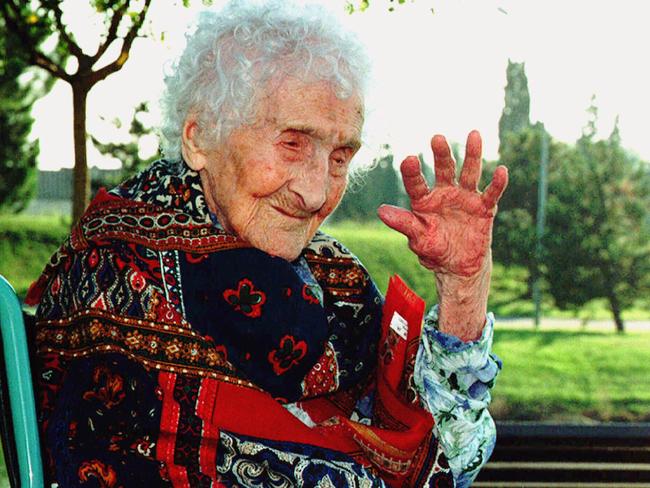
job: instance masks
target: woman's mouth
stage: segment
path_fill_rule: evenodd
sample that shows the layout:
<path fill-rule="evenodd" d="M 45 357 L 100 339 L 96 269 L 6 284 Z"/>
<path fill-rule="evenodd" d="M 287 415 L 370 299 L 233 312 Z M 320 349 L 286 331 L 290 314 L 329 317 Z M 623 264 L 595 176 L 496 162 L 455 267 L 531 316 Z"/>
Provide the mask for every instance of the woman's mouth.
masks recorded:
<path fill-rule="evenodd" d="M 284 208 L 276 206 L 272 207 L 281 214 L 287 217 L 297 220 L 304 220 L 310 218 L 312 214 L 305 212 L 288 210 Z"/>

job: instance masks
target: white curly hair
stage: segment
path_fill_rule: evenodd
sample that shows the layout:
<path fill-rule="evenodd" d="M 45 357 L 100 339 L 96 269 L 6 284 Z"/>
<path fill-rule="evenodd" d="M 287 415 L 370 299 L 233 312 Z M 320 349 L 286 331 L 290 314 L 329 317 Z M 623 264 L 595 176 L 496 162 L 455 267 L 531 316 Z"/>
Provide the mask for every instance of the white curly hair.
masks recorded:
<path fill-rule="evenodd" d="M 256 98 L 266 89 L 268 81 L 290 75 L 311 82 L 325 81 L 330 83 L 339 98 L 344 99 L 355 94 L 363 99 L 369 68 L 369 61 L 364 47 L 355 35 L 344 28 L 333 15 L 321 6 L 315 5 L 298 6 L 287 0 L 273 0 L 264 2 L 232 0 L 218 12 L 208 11 L 200 13 L 195 31 L 187 36 L 187 45 L 165 80 L 166 87 L 162 100 L 162 122 L 160 131 L 163 154 L 167 159 L 178 160 L 181 156 L 181 135 L 186 118 L 192 113 L 198 124 L 201 144 L 211 148 L 226 140 L 233 129 L 254 122 Z"/>

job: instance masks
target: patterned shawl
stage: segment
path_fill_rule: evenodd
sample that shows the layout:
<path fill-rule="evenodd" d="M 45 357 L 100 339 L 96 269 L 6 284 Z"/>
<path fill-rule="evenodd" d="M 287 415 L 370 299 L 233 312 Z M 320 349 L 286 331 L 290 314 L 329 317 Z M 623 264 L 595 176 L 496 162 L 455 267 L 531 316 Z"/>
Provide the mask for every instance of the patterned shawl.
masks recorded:
<path fill-rule="evenodd" d="M 335 240 L 319 232 L 294 264 L 269 256 L 214 225 L 207 210 L 198 175 L 181 162 L 160 161 L 111 192 L 101 191 L 28 294 L 28 302 L 38 303 L 36 341 L 37 395 L 50 481 L 62 487 L 129 487 L 148 482 L 155 486 L 290 487 L 453 486 L 453 478 L 433 432 L 433 417 L 421 408 L 409 386 L 417 337 L 412 338 L 406 360 L 399 364 L 398 381 L 387 382 L 384 370 L 395 342 L 381 322 L 383 299 L 359 261 Z"/>

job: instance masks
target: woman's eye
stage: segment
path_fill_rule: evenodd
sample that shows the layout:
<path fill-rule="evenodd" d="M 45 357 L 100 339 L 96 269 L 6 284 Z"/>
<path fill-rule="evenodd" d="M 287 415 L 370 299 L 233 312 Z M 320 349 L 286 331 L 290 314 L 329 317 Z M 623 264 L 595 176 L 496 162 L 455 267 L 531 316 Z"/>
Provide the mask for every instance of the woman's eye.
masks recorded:
<path fill-rule="evenodd" d="M 337 150 L 332 153 L 330 157 L 333 163 L 338 166 L 344 166 L 348 164 L 350 158 L 349 155 L 349 151 L 345 150 Z"/>
<path fill-rule="evenodd" d="M 299 148 L 299 144 L 298 141 L 292 140 L 287 140 L 282 142 L 283 146 L 292 149 L 297 149 Z"/>

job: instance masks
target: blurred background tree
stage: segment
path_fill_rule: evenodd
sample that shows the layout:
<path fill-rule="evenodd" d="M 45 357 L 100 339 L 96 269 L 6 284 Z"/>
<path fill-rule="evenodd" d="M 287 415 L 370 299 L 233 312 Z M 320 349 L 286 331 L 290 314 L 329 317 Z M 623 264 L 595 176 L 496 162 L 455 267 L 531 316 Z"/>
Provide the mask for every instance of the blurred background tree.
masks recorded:
<path fill-rule="evenodd" d="M 590 118 L 582 136 L 574 146 L 554 140 L 541 123 L 531 124 L 529 116 L 530 101 L 524 64 L 508 61 L 504 108 L 499 123 L 499 160 L 486 165 L 492 169 L 499 163 L 509 168 L 509 187 L 500 202 L 494 229 L 494 260 L 506 266 L 524 266 L 528 272 L 528 284 L 524 298 L 530 298 L 535 279 L 539 276 L 545 280 L 545 291 L 557 307 L 576 311 L 594 299 L 606 299 L 618 331 L 624 331 L 622 312 L 640 297 L 648 294 L 650 275 L 650 165 L 631 154 L 622 147 L 617 122 L 608 140 L 596 140 L 598 110 L 593 100 L 588 110 Z M 541 255 L 535 253 L 542 140 L 548 137 L 548 204 L 546 208 L 547 219 Z"/>
<path fill-rule="evenodd" d="M 532 126 L 530 120 L 530 97 L 524 63 L 519 63 L 508 60 L 506 71 L 506 84 L 504 94 L 504 106 L 499 121 L 499 160 L 487 164 L 482 186 L 486 185 L 488 181 L 486 177 L 500 164 L 507 166 L 509 173 L 508 189 L 500 201 L 494 228 L 494 242 L 499 244 L 493 248 L 494 260 L 507 265 L 522 265 L 528 270 L 528 281 L 524 298 L 531 298 L 533 283 L 539 274 L 540 263 L 534 251 L 535 247 L 540 156 L 542 140 L 542 128 L 538 125 Z M 555 159 L 559 146 L 552 149 L 551 160 Z"/>
<path fill-rule="evenodd" d="M 604 140 L 595 140 L 598 109 L 593 101 L 589 109 L 591 117 L 581 138 L 563 160 L 549 195 L 548 227 L 544 243 L 549 290 L 559 308 L 579 308 L 594 298 L 606 298 L 618 331 L 624 332 L 623 309 L 633 304 L 638 297 L 648 295 L 650 270 L 650 165 L 634 156 L 621 147 L 617 121 L 610 136 Z"/>
<path fill-rule="evenodd" d="M 22 52 L 21 57 L 33 65 L 43 69 L 52 76 L 70 84 L 73 95 L 73 131 L 75 159 L 73 185 L 73 223 L 80 217 L 90 200 L 90 181 L 87 162 L 86 107 L 88 92 L 100 81 L 121 69 L 128 59 L 132 45 L 147 15 L 151 0 L 90 0 L 90 4 L 103 19 L 106 30 L 93 53 L 89 54 L 84 51 L 64 21 L 63 0 L 35 0 L 28 2 L 13 0 L 3 0 L 0 4 L 0 15 L 7 29 L 21 41 L 15 47 Z M 45 28 L 51 28 L 54 34 L 55 45 L 46 51 L 43 44 L 44 38 L 42 34 Z M 120 45 L 117 55 L 107 62 L 104 56 L 112 45 Z M 68 63 L 69 58 L 75 58 L 76 64 Z"/>
<path fill-rule="evenodd" d="M 38 141 L 30 140 L 30 132 L 34 120 L 31 115 L 31 110 L 35 100 L 46 93 L 51 86 L 51 81 L 39 78 L 38 73 L 29 70 L 30 63 L 24 56 L 16 55 L 20 50 L 20 40 L 7 27 L 0 16 L 0 211 L 18 212 L 24 209 L 32 198 L 35 191 L 37 158 L 39 153 Z M 48 25 L 35 23 L 31 28 L 33 37 L 42 41 L 49 33 Z"/>
<path fill-rule="evenodd" d="M 149 156 L 143 154 L 140 142 L 143 138 L 154 135 L 154 129 L 148 122 L 149 109 L 147 102 L 142 102 L 136 106 L 129 129 L 127 142 L 102 142 L 92 135 L 90 137 L 95 147 L 104 155 L 116 158 L 121 164 L 121 170 L 112 180 L 91 180 L 93 195 L 101 186 L 109 188 L 115 186 L 148 166 L 152 162 L 160 157 L 158 150 Z M 119 129 L 122 125 L 121 120 L 116 120 L 112 123 Z"/>
<path fill-rule="evenodd" d="M 341 202 L 332 216 L 333 221 L 349 220 L 360 221 L 369 221 L 377 219 L 377 208 L 382 204 L 399 205 L 401 200 L 400 191 L 400 181 L 393 165 L 394 158 L 389 145 L 382 145 L 383 154 L 373 161 L 370 169 L 353 176 L 346 192 Z"/>
<path fill-rule="evenodd" d="M 530 96 L 528 86 L 528 80 L 525 71 L 525 63 L 519 63 L 508 60 L 506 71 L 505 101 L 503 110 L 499 120 L 499 154 L 502 155 L 502 151 L 506 143 L 506 139 L 509 135 L 518 133 L 530 127 Z"/>
<path fill-rule="evenodd" d="M 509 182 L 507 190 L 500 201 L 492 238 L 496 244 L 493 249 L 494 259 L 506 265 L 523 265 L 528 271 L 528 284 L 525 297 L 531 297 L 533 283 L 540 270 L 541 265 L 535 252 L 538 205 L 539 170 L 543 134 L 541 124 L 526 127 L 516 132 L 509 132 L 503 139 L 500 159 L 488 165 L 492 168 L 501 163 L 509 168 Z M 552 140 L 549 135 L 549 188 L 553 187 L 557 176 L 557 169 L 562 163 L 570 147 L 566 144 Z"/>

